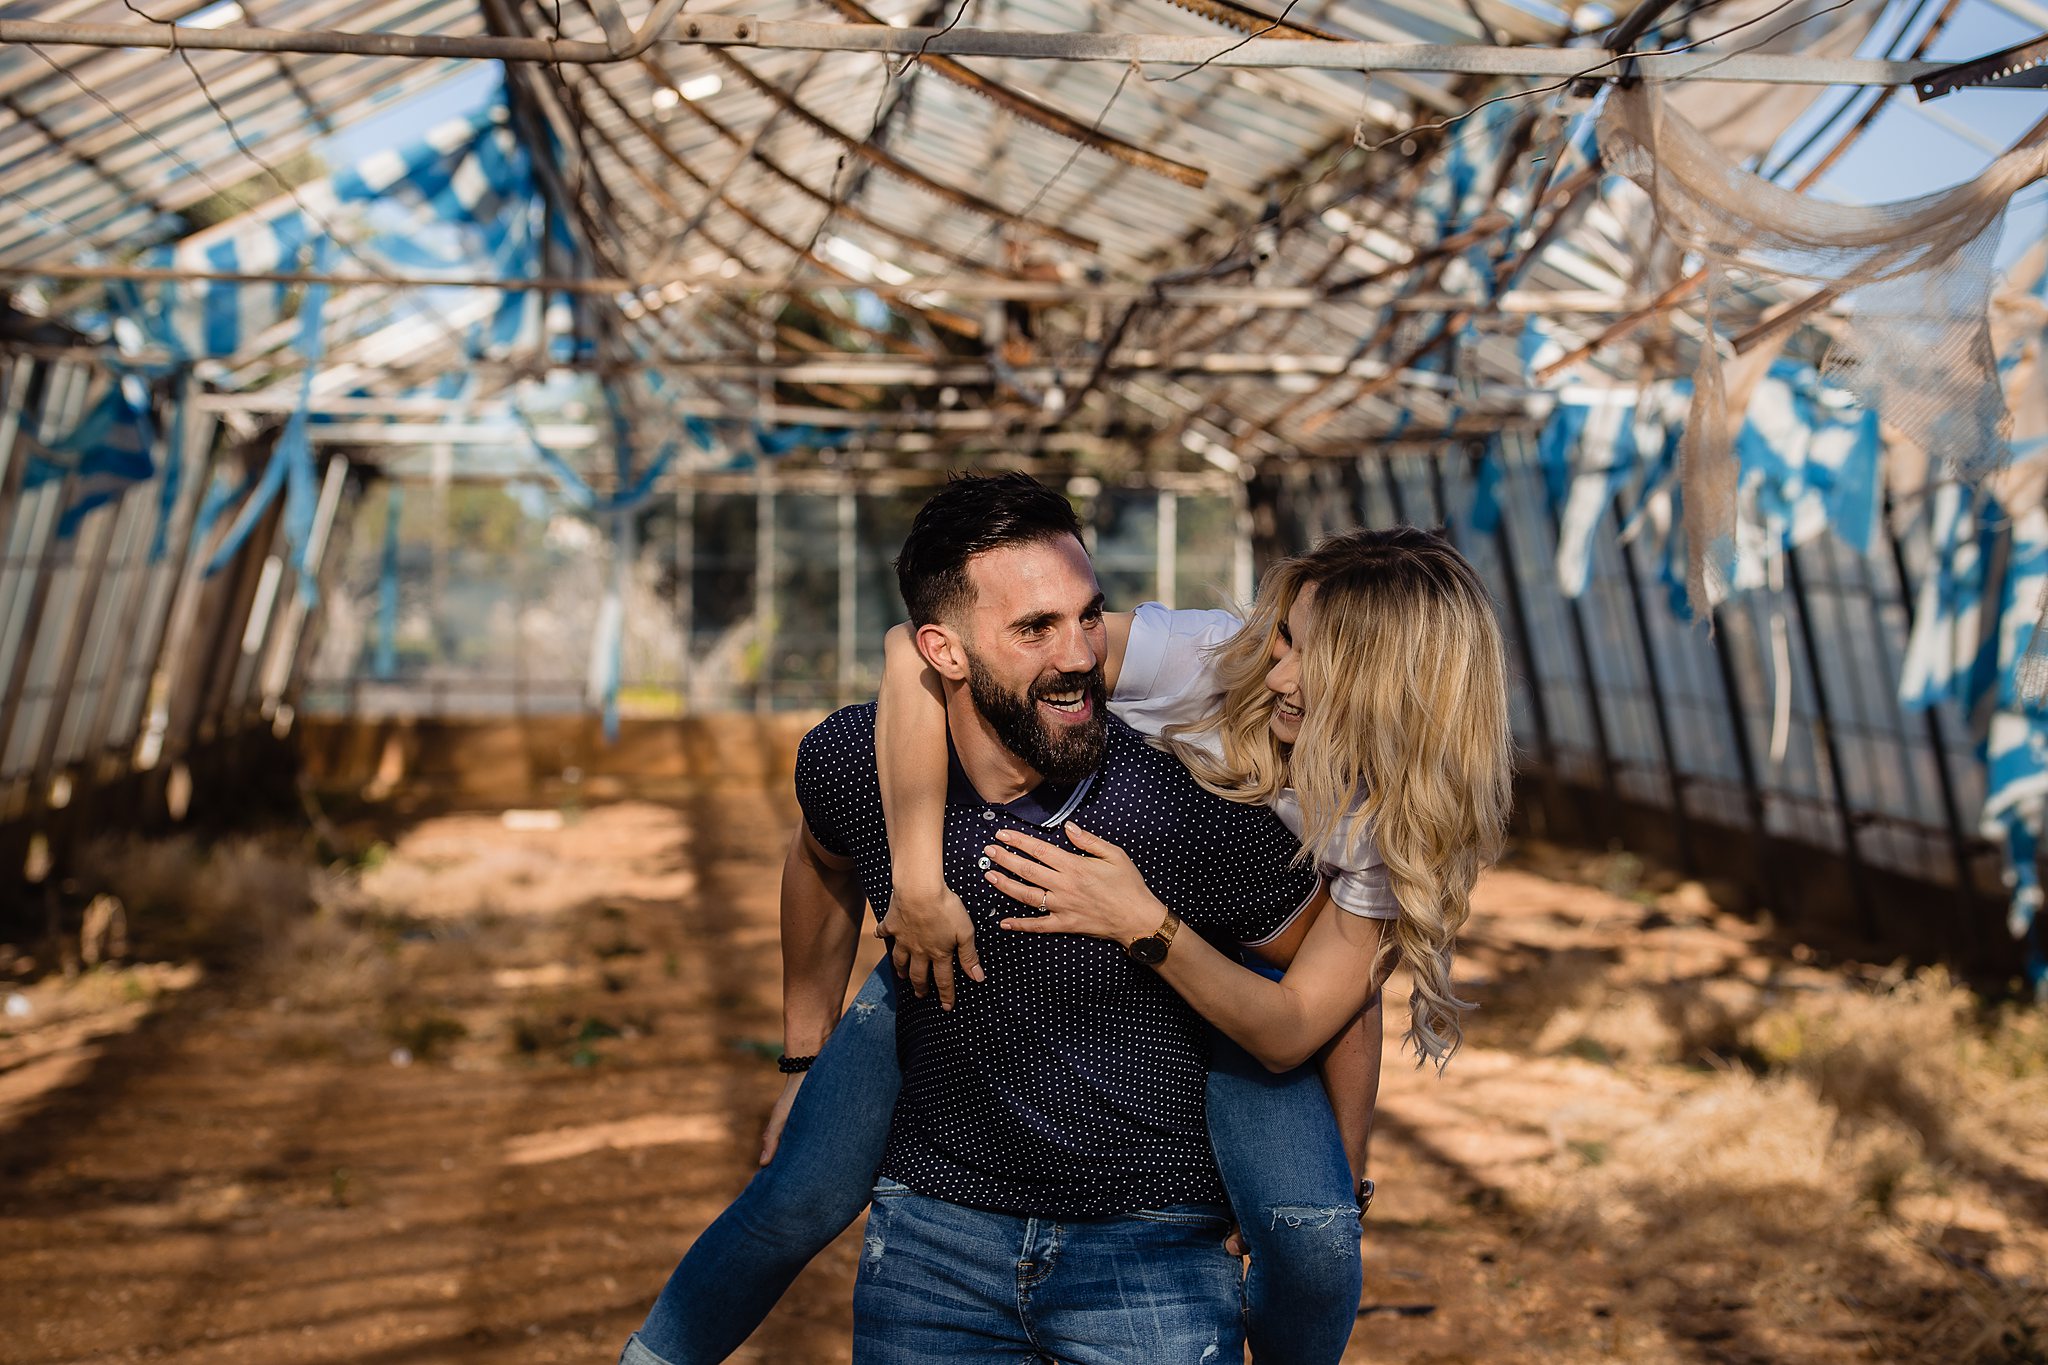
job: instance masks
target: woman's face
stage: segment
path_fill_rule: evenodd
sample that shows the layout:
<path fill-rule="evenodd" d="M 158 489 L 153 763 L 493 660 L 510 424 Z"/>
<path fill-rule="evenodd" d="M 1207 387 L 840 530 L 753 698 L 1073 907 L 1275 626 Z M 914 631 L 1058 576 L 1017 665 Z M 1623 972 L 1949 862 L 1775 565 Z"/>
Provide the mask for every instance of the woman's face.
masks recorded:
<path fill-rule="evenodd" d="M 1298 739 L 1308 703 L 1302 689 L 1300 659 L 1311 629 L 1316 585 L 1312 583 L 1301 586 L 1272 645 L 1273 664 L 1266 677 L 1266 686 L 1276 694 L 1277 704 L 1270 722 L 1272 733 L 1279 742 L 1291 745 Z"/>

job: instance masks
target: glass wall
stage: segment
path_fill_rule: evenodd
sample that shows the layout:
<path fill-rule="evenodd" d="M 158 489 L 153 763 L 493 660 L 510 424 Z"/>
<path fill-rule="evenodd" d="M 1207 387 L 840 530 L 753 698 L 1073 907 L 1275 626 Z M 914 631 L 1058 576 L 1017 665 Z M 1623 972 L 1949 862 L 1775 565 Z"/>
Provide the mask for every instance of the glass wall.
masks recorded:
<path fill-rule="evenodd" d="M 824 709 L 874 695 L 885 632 L 903 616 L 893 558 L 934 482 L 861 487 L 826 475 L 760 475 L 698 476 L 658 491 L 621 525 L 578 514 L 531 486 L 383 484 L 359 501 L 323 612 L 322 644 L 311 665 L 305 704 L 319 711 L 379 715 L 561 712 L 602 705 L 608 644 L 599 625 L 615 596 L 623 623 L 616 648 L 619 712 L 640 717 L 738 709 Z M 1209 607 L 1229 603 L 1248 554 L 1231 488 L 1221 477 L 1158 487 L 1102 489 L 1079 479 L 1070 490 L 1094 546 L 1097 571 L 1113 607 L 1154 599 Z"/>

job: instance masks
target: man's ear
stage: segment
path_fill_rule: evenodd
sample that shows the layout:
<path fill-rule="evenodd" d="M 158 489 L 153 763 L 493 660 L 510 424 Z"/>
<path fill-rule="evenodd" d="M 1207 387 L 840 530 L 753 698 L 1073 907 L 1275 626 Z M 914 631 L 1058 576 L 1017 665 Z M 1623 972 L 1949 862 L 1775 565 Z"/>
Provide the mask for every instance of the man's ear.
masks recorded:
<path fill-rule="evenodd" d="M 969 670 L 964 642 L 951 627 L 934 622 L 916 628 L 913 640 L 922 658 L 943 678 L 956 682 L 967 680 Z"/>

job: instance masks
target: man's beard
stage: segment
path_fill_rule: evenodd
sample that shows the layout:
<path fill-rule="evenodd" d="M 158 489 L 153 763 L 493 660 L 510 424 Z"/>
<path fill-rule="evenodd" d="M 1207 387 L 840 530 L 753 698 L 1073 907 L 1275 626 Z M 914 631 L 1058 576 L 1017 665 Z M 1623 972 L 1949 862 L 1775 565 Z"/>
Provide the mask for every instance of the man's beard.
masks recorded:
<path fill-rule="evenodd" d="M 1060 673 L 1038 678 L 1022 696 L 1006 691 L 970 650 L 968 654 L 970 698 L 1003 745 L 1051 783 L 1070 786 L 1095 771 L 1100 764 L 1106 733 L 1106 689 L 1100 665 L 1087 673 Z M 1047 694 L 1068 691 L 1080 688 L 1090 700 L 1090 719 L 1084 724 L 1053 728 L 1037 711 L 1037 701 Z"/>

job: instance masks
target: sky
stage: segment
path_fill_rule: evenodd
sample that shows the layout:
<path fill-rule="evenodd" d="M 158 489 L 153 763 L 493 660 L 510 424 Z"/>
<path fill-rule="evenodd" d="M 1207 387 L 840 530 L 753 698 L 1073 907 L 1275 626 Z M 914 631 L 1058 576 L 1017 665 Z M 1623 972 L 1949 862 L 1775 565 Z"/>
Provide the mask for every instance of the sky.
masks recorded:
<path fill-rule="evenodd" d="M 1870 128 L 1814 188 L 1819 196 L 1851 204 L 1897 201 L 1957 184 L 1976 176 L 1999 152 L 2011 146 L 2032 124 L 2048 113 L 2048 91 L 2014 90 L 1965 90 L 1922 104 L 1910 89 L 1895 94 Z M 1987 54 L 2040 35 L 2048 26 L 2048 5 L 2039 6 L 2038 23 L 2030 24 L 1983 0 L 1966 0 L 1927 56 L 1934 60 L 1962 61 Z M 2009 212 L 1999 258 L 2006 265 L 2048 231 L 2048 183 L 2022 190 Z M 1787 151 L 1848 94 L 1845 87 L 1831 87 L 1780 142 Z M 1880 22 L 1859 55 L 1880 57 L 1896 31 L 1896 22 Z M 1931 4 L 1901 50 L 1908 49 L 1940 6 Z M 2026 0 L 2008 0 L 2016 8 L 2035 8 Z M 1814 156 L 1832 143 L 1824 137 Z"/>

